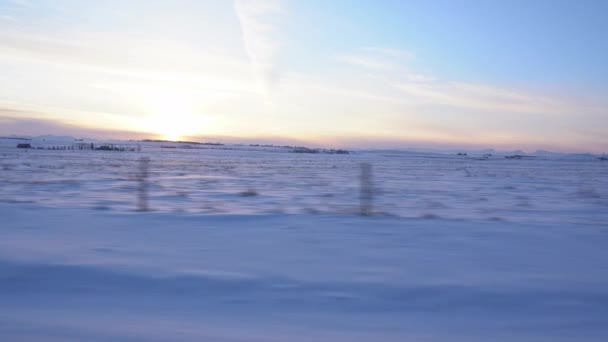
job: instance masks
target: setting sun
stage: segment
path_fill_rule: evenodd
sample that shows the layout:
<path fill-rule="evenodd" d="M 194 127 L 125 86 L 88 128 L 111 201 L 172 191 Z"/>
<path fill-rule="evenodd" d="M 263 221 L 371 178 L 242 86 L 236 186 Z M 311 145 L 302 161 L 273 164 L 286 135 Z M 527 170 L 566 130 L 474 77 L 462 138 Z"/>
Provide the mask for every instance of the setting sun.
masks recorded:
<path fill-rule="evenodd" d="M 197 112 L 193 95 L 166 90 L 149 92 L 145 98 L 147 110 L 150 116 L 145 118 L 141 128 L 147 131 L 157 133 L 162 139 L 175 141 L 184 139 L 186 137 L 201 133 L 208 125 L 208 118 L 203 114 Z"/>

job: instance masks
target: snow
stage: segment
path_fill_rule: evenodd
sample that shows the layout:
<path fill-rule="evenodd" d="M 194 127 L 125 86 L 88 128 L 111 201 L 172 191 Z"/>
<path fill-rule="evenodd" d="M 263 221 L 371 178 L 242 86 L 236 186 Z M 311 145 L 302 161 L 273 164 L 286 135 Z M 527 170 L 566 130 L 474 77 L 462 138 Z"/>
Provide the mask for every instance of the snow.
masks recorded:
<path fill-rule="evenodd" d="M 156 211 L 169 212 L 248 214 L 289 213 L 308 213 L 349 214 L 358 210 L 360 163 L 371 163 L 375 190 L 375 211 L 381 214 L 410 218 L 431 216 L 455 219 L 495 219 L 513 221 L 547 221 L 597 224 L 608 220 L 608 163 L 595 158 L 573 159 L 568 156 L 514 160 L 497 157 L 486 159 L 450 155 L 404 152 L 366 151 L 343 155 L 289 153 L 282 148 L 255 148 L 247 146 L 225 146 L 200 149 L 161 149 L 162 143 L 143 143 L 143 152 L 18 150 L 14 141 L 3 142 L 0 138 L 0 182 L 2 201 L 35 203 L 59 208 L 90 208 L 132 212 L 136 207 L 138 163 L 142 157 L 150 157 L 150 208 Z M 32 143 L 35 147 L 53 146 L 57 143 L 46 141 Z M 242 196 L 247 191 L 255 191 L 258 196 Z"/>
<path fill-rule="evenodd" d="M 499 341 L 606 341 L 608 331 L 608 163 L 593 159 L 569 158 L 563 155 L 512 161 L 497 157 L 484 160 L 459 156 L 424 153 L 371 151 L 340 155 L 301 155 L 274 148 L 248 149 L 162 150 L 159 144 L 145 144 L 142 152 L 16 150 L 12 141 L 0 147 L 0 341 Z M 372 163 L 375 189 L 374 217 L 357 216 L 359 163 Z M 151 157 L 150 202 L 153 212 L 136 212 L 137 165 L 140 157 Z M 240 192 L 255 190 L 256 196 L 240 196 Z"/>

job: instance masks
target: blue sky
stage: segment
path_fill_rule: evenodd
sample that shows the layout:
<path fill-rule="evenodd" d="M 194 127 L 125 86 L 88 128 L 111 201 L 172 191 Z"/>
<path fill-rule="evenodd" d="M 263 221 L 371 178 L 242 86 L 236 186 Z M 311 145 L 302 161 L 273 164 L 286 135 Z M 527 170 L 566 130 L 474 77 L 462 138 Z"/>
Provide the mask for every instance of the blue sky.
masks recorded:
<path fill-rule="evenodd" d="M 305 44 L 316 44 L 328 52 L 335 48 L 354 49 L 362 45 L 379 45 L 415 51 L 425 66 L 448 77 L 472 81 L 501 82 L 510 84 L 558 82 L 566 82 L 584 86 L 591 83 L 605 87 L 608 74 L 606 63 L 608 56 L 608 24 L 606 18 L 608 11 L 608 2 L 603 1 L 363 1 L 312 1 L 292 3 L 291 9 L 298 14 L 291 28 L 296 31 L 313 21 L 317 23 Z M 330 28 L 335 34 L 325 34 Z"/>
<path fill-rule="evenodd" d="M 51 129 L 57 133 L 178 138 L 213 139 L 259 139 L 304 142 L 317 145 L 402 147 L 417 146 L 484 147 L 604 152 L 608 150 L 608 101 L 604 98 L 608 90 L 607 1 L 312 1 L 294 0 L 148 1 L 4 0 L 0 4 L 0 134 L 32 134 Z"/>

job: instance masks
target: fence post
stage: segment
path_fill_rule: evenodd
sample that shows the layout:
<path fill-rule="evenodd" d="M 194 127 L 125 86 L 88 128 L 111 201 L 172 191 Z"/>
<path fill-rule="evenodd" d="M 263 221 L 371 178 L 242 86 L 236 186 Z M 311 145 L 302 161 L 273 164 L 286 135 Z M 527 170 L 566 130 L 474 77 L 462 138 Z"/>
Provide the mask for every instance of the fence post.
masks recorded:
<path fill-rule="evenodd" d="M 148 184 L 147 179 L 149 176 L 149 165 L 150 159 L 146 157 L 142 157 L 139 161 L 139 172 L 136 177 L 139 184 L 138 191 L 138 211 L 144 212 L 149 211 L 148 200 Z"/>
<path fill-rule="evenodd" d="M 372 168 L 371 164 L 367 163 L 361 163 L 360 186 L 360 215 L 367 216 L 371 215 L 373 210 L 373 195 L 372 172 Z"/>

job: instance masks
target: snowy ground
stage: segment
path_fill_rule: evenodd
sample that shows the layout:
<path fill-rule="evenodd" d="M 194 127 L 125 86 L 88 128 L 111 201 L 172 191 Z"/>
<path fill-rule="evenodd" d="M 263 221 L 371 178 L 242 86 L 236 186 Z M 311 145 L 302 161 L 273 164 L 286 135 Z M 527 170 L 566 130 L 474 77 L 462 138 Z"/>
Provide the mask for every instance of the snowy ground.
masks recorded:
<path fill-rule="evenodd" d="M 361 152 L 345 155 L 305 154 L 288 153 L 285 149 L 262 149 L 229 146 L 201 150 L 161 149 L 159 144 L 144 144 L 142 153 L 129 152 L 17 150 L 14 141 L 0 140 L 0 201 L 11 203 L 34 203 L 49 207 L 68 208 L 86 208 L 116 211 L 133 211 L 136 207 L 138 160 L 143 157 L 150 157 L 150 206 L 153 211 L 172 212 L 247 214 L 307 213 L 350 214 L 358 210 L 360 163 L 365 162 L 372 164 L 375 190 L 375 211 L 381 214 L 409 218 L 430 216 L 457 219 L 484 219 L 512 221 L 595 224 L 608 222 L 608 162 L 591 157 L 569 156 L 516 160 L 495 156 L 486 160 L 452 155 L 394 152 Z M 241 196 L 252 189 L 258 196 Z"/>
<path fill-rule="evenodd" d="M 300 155 L 277 151 L 213 150 L 159 150 L 151 146 L 138 153 L 31 150 L 25 153 L 6 144 L 0 151 L 0 341 L 606 341 L 608 333 L 608 163 L 589 158 L 559 157 L 528 160 L 507 160 L 499 157 L 483 160 L 454 156 L 389 152 L 369 152 L 346 155 Z M 359 164 L 364 161 L 373 164 L 377 217 L 356 217 Z M 151 213 L 135 213 L 136 163 L 143 155 L 152 158 Z M 256 190 L 258 196 L 240 196 L 246 190 Z"/>

